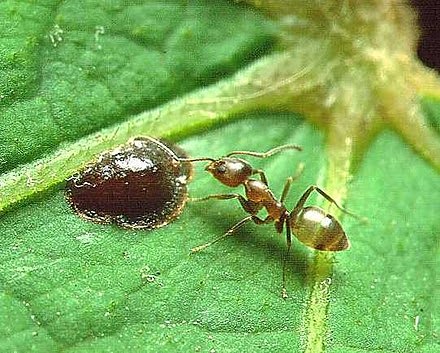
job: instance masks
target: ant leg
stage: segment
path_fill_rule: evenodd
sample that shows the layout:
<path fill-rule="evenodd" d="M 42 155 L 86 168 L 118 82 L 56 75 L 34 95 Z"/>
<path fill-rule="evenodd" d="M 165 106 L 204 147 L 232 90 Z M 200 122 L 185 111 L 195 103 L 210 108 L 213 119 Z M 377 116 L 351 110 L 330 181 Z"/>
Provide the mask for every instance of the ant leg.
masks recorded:
<path fill-rule="evenodd" d="M 252 174 L 259 174 L 261 181 L 267 186 L 268 186 L 268 182 L 266 177 L 264 171 L 260 169 L 256 169 L 254 170 L 253 170 Z"/>
<path fill-rule="evenodd" d="M 214 195 L 209 195 L 205 197 L 199 198 L 192 198 L 188 200 L 191 201 L 197 202 L 201 201 L 205 201 L 211 199 L 218 199 L 222 200 L 233 199 L 238 199 L 242 207 L 247 213 L 254 214 L 258 212 L 262 207 L 261 205 L 252 201 L 248 200 L 239 194 L 212 194 Z"/>
<path fill-rule="evenodd" d="M 290 227 L 289 218 L 284 218 L 286 219 L 280 222 L 281 226 L 282 227 L 278 226 L 277 229 L 279 228 L 281 232 L 285 221 L 286 223 L 286 233 L 287 251 L 285 255 L 283 260 L 282 285 L 282 295 L 283 299 L 288 298 L 286 287 L 286 276 L 287 262 L 290 254 L 291 244 L 291 232 Z M 252 220 L 258 225 L 270 223 L 274 221 L 269 215 L 264 220 L 256 216 L 252 216 Z"/>
<path fill-rule="evenodd" d="M 320 188 L 319 187 L 315 185 L 311 185 L 303 194 L 298 202 L 295 207 L 291 214 L 291 218 L 294 218 L 304 206 L 305 203 L 308 198 L 313 191 L 316 191 L 328 201 L 333 204 L 340 210 L 345 213 L 357 219 L 361 219 L 362 218 L 344 208 L 337 203 L 333 198 Z"/>
<path fill-rule="evenodd" d="M 288 296 L 286 288 L 286 276 L 287 264 L 290 253 L 291 245 L 291 227 L 289 218 L 287 218 L 286 221 L 286 236 L 287 250 L 284 257 L 283 262 L 282 283 L 282 295 L 283 299 L 289 298 L 288 297 Z"/>
<path fill-rule="evenodd" d="M 193 202 L 205 201 L 211 199 L 218 199 L 222 200 L 233 199 L 238 199 L 243 198 L 244 200 L 244 197 L 238 194 L 213 194 L 205 197 L 195 198 L 189 198 L 188 201 Z"/>
<path fill-rule="evenodd" d="M 286 180 L 282 193 L 280 200 L 281 203 L 284 203 L 284 201 L 286 198 L 290 189 L 292 183 L 294 179 L 292 177 L 288 177 Z"/>
<path fill-rule="evenodd" d="M 262 219 L 257 216 L 253 215 L 252 216 L 252 221 L 258 225 L 267 224 L 273 222 L 273 219 L 269 214 L 266 218 Z"/>
<path fill-rule="evenodd" d="M 285 184 L 284 187 L 280 201 L 282 203 L 283 203 L 288 194 L 290 187 L 292 182 L 299 178 L 303 172 L 304 168 L 304 163 L 300 163 L 294 176 L 287 179 Z M 261 181 L 266 185 L 268 185 L 268 182 L 266 177 L 264 171 L 259 169 L 255 169 L 252 174 L 259 174 L 260 176 Z"/>
<path fill-rule="evenodd" d="M 246 217 L 237 223 L 233 226 L 225 233 L 221 236 L 220 236 L 205 244 L 195 247 L 191 249 L 191 253 L 199 252 L 200 251 L 225 238 L 231 235 L 239 228 L 244 224 L 249 221 L 253 219 L 252 215 Z"/>
<path fill-rule="evenodd" d="M 280 201 L 282 203 L 284 202 L 287 196 L 289 191 L 290 191 L 290 187 L 293 181 L 294 181 L 300 177 L 304 170 L 304 163 L 300 163 L 297 168 L 297 170 L 294 176 L 292 177 L 287 178 L 286 182 L 285 183 Z"/>

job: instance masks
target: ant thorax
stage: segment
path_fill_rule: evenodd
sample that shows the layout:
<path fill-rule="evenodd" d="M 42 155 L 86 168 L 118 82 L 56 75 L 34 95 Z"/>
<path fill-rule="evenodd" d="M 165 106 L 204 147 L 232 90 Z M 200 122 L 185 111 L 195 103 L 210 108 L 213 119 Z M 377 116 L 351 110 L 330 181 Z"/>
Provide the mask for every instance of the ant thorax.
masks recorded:
<path fill-rule="evenodd" d="M 246 195 L 248 199 L 254 202 L 262 202 L 260 203 L 269 202 L 274 202 L 275 198 L 274 196 L 266 184 L 259 180 L 249 179 L 244 183 Z"/>
<path fill-rule="evenodd" d="M 284 218 L 288 218 L 288 213 L 285 207 L 282 202 L 278 201 L 277 199 L 266 183 L 262 181 L 253 179 L 248 179 L 244 184 L 246 196 L 249 202 L 255 204 L 254 208 L 256 211 L 265 208 L 267 211 L 269 218 L 275 221 L 279 221 Z"/>

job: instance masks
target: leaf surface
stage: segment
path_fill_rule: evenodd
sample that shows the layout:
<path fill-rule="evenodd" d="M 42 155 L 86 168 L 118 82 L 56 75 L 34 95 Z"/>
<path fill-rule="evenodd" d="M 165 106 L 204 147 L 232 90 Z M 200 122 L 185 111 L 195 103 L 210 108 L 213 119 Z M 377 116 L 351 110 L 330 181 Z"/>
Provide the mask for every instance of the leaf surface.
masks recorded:
<path fill-rule="evenodd" d="M 96 2 L 48 1 L 36 3 L 10 0 L 0 3 L 3 28 L 0 89 L 0 170 L 0 227 L 2 236 L 0 256 L 0 352 L 118 352 L 128 348 L 134 352 L 244 352 L 435 352 L 439 351 L 438 284 L 440 222 L 437 216 L 440 197 L 438 166 L 439 87 L 437 77 L 409 59 L 402 48 L 387 47 L 384 61 L 380 50 L 368 41 L 362 55 L 353 55 L 339 39 L 341 26 L 321 41 L 316 36 L 315 16 L 325 31 L 325 16 L 334 10 L 325 6 L 315 11 L 305 4 L 295 7 L 293 22 L 285 22 L 293 7 L 272 1 L 267 15 L 250 7 L 225 1 L 171 1 Z M 189 249 L 219 236 L 246 215 L 237 202 L 213 200 L 202 203 L 188 203 L 180 219 L 156 231 L 127 231 L 112 226 L 89 223 L 75 216 L 64 200 L 62 180 L 103 151 L 140 134 L 164 135 L 176 141 L 193 156 L 217 157 L 234 150 L 265 151 L 280 144 L 293 143 L 303 146 L 304 152 L 288 151 L 266 159 L 249 158 L 253 165 L 266 171 L 271 188 L 278 197 L 286 180 L 304 162 L 304 172 L 294 184 L 285 205 L 291 209 L 306 188 L 313 183 L 325 188 L 340 203 L 369 221 L 365 223 L 341 214 L 316 195 L 308 202 L 328 209 L 341 221 L 351 241 L 351 250 L 333 255 L 310 250 L 294 239 L 287 277 L 288 300 L 281 300 L 282 259 L 286 248 L 284 235 L 278 235 L 272 225 L 248 224 L 233 236 L 199 253 L 190 255 Z M 205 172 L 200 162 L 189 191 L 192 197 L 230 191 Z M 379 21 L 378 34 L 397 29 L 403 36 L 396 46 L 410 47 L 398 20 L 388 28 Z M 296 48 L 257 59 L 274 49 L 275 34 Z M 365 36 L 355 20 L 354 37 Z M 397 19 L 407 10 L 402 6 L 394 13 Z M 331 41 L 336 39 L 339 49 L 332 48 Z M 238 122 L 219 123 L 240 118 Z"/>

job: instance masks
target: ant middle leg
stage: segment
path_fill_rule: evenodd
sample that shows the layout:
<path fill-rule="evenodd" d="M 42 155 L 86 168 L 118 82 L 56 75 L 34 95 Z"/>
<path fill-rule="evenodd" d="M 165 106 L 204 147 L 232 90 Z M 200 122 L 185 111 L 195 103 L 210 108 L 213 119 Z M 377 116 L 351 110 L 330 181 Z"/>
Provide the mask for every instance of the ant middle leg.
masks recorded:
<path fill-rule="evenodd" d="M 294 181 L 300 177 L 304 170 L 304 163 L 300 163 L 297 168 L 295 175 L 288 178 L 287 179 L 284 186 L 280 200 L 281 203 L 285 203 L 284 202 L 290 190 L 291 185 L 293 181 Z"/>
<path fill-rule="evenodd" d="M 194 253 L 203 250 L 208 247 L 217 242 L 229 236 L 233 235 L 233 233 L 247 222 L 251 220 L 255 223 L 259 225 L 263 224 L 267 224 L 273 222 L 273 219 L 269 216 L 268 216 L 264 219 L 262 219 L 254 215 L 249 215 L 240 221 L 230 228 L 227 232 L 220 236 L 207 243 L 201 245 L 191 249 L 191 252 Z"/>
<path fill-rule="evenodd" d="M 255 215 L 252 215 L 252 220 L 255 224 L 260 225 L 272 223 L 274 221 L 273 218 L 269 215 L 265 217 L 267 218 L 262 219 Z"/>
<path fill-rule="evenodd" d="M 238 222 L 222 235 L 218 237 L 207 243 L 198 246 L 191 249 L 191 253 L 199 252 L 199 251 L 203 250 L 208 247 L 229 236 L 233 235 L 233 233 L 247 222 L 253 219 L 254 215 L 250 215 Z"/>

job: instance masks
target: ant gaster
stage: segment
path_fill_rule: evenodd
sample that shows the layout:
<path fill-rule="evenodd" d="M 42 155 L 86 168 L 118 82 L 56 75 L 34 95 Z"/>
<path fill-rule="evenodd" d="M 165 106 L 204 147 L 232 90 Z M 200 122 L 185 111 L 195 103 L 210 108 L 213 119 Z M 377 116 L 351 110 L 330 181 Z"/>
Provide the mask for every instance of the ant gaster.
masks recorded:
<path fill-rule="evenodd" d="M 193 248 L 191 252 L 198 252 L 232 234 L 240 227 L 248 221 L 252 221 L 257 224 L 265 224 L 273 222 L 278 233 L 282 232 L 285 225 L 286 229 L 287 250 L 283 262 L 283 285 L 282 292 L 283 298 L 287 298 L 287 293 L 285 288 L 286 276 L 286 263 L 291 249 L 291 232 L 295 235 L 300 242 L 314 249 L 325 251 L 339 251 L 349 249 L 350 243 L 339 221 L 319 207 L 315 206 L 305 206 L 307 199 L 314 190 L 343 212 L 356 217 L 356 216 L 342 207 L 322 189 L 314 185 L 309 186 L 300 198 L 293 210 L 289 212 L 283 203 L 288 194 L 291 184 L 300 174 L 302 170 L 302 164 L 295 177 L 289 177 L 286 181 L 279 201 L 270 189 L 265 174 L 262 170 L 253 168 L 248 161 L 233 156 L 238 155 L 246 155 L 261 158 L 266 158 L 282 151 L 293 149 L 301 151 L 301 147 L 294 145 L 282 145 L 263 153 L 247 151 L 234 151 L 219 159 L 207 158 L 179 159 L 184 162 L 209 161 L 209 164 L 204 168 L 223 184 L 230 187 L 244 186 L 246 197 L 236 193 L 224 194 L 215 194 L 192 200 L 201 201 L 212 199 L 237 199 L 243 208 L 249 215 L 231 227 L 227 232 L 207 243 Z M 263 219 L 256 215 L 264 207 L 268 215 Z M 250 177 L 259 174 L 259 180 Z"/>

